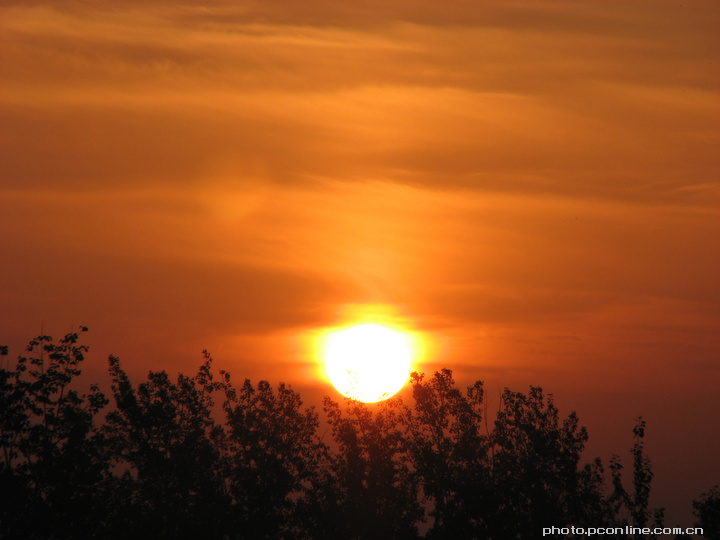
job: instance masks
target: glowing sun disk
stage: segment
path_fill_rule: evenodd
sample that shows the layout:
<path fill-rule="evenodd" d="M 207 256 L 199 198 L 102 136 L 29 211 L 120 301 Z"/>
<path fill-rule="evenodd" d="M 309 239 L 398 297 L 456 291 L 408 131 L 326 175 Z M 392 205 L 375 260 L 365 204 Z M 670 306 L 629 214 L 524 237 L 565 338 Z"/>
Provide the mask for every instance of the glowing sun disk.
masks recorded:
<path fill-rule="evenodd" d="M 367 402 L 374 402 L 389 398 L 401 389 L 407 380 L 411 367 L 412 354 L 409 339 L 401 333 L 377 324 L 363 324 L 333 333 L 328 339 L 325 354 L 327 374 L 331 382 L 340 393 L 357 400 Z"/>

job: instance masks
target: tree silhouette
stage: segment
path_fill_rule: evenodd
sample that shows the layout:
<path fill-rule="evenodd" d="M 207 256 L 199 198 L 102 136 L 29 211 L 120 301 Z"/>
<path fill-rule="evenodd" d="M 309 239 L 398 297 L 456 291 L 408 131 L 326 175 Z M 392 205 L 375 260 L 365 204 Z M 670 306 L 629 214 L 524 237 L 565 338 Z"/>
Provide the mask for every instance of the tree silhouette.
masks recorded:
<path fill-rule="evenodd" d="M 31 341 L 26 350 L 32 355 L 18 357 L 14 369 L 0 368 L 0 444 L 2 448 L 2 461 L 0 465 L 0 487 L 3 503 L 0 507 L 3 538 L 65 538 L 94 537 L 91 532 L 99 529 L 94 517 L 106 513 L 102 498 L 95 496 L 109 479 L 109 466 L 104 456 L 104 441 L 93 425 L 93 416 L 108 402 L 94 384 L 87 395 L 70 388 L 74 378 L 80 374 L 79 364 L 83 361 L 87 347 L 78 344 L 79 333 L 73 331 L 55 344 L 49 336 L 42 335 Z"/>
<path fill-rule="evenodd" d="M 372 406 L 345 398 L 342 404 L 325 398 L 326 431 L 313 408 L 304 408 L 299 395 L 283 383 L 274 388 L 265 380 L 254 385 L 248 379 L 237 389 L 226 371 L 215 372 L 208 352 L 194 377 L 150 371 L 146 380 L 134 386 L 117 358 L 109 357 L 109 368 L 114 405 L 99 427 L 94 422 L 108 401 L 94 384 L 86 394 L 75 389 L 86 347 L 78 343 L 84 328 L 56 342 L 46 335 L 34 339 L 12 368 L 6 360 L 8 347 L 0 347 L 0 540 L 86 538 L 230 539 L 265 538 L 334 539 L 429 538 L 540 539 L 543 528 L 567 524 L 579 526 L 661 526 L 664 511 L 648 509 L 652 471 L 644 446 L 645 423 L 640 417 L 633 431 L 631 490 L 624 488 L 621 461 L 616 455 L 610 461 L 611 490 L 608 494 L 599 458 L 583 465 L 582 455 L 589 436 L 574 412 L 562 419 L 551 396 L 532 386 L 527 394 L 505 389 L 495 422 L 485 419 L 483 386 L 480 380 L 464 390 L 457 388 L 450 369 L 429 376 L 411 374 L 412 401 L 405 405 L 398 396 Z M 720 493 L 716 486 L 692 503 L 695 514 L 708 539 L 720 535 Z"/>
<path fill-rule="evenodd" d="M 492 462 L 492 474 L 498 507 L 492 533 L 493 538 L 533 538 L 539 536 L 542 528 L 564 523 L 572 523 L 578 526 L 596 526 L 609 524 L 609 516 L 604 500 L 601 462 L 597 460 L 584 466 L 579 465 L 588 436 L 585 428 L 579 426 L 577 415 L 573 412 L 561 422 L 551 395 L 546 397 L 539 387 L 531 387 L 527 395 L 505 389 L 502 398 L 502 408 L 497 417 L 491 439 L 495 449 Z"/>
<path fill-rule="evenodd" d="M 664 520 L 664 508 L 658 508 L 653 511 L 649 510 L 649 499 L 653 474 L 650 460 L 645 453 L 643 440 L 645 433 L 646 424 L 642 417 L 638 417 L 633 431 L 634 443 L 631 449 L 633 460 L 633 467 L 632 494 L 625 489 L 622 480 L 622 464 L 619 457 L 615 455 L 611 458 L 610 465 L 613 489 L 609 499 L 614 515 L 618 516 L 617 521 L 622 526 L 629 524 L 639 528 L 649 527 L 651 516 L 653 520 L 652 527 L 662 527 Z"/>
<path fill-rule="evenodd" d="M 260 381 L 255 388 L 248 379 L 238 391 L 231 386 L 229 374 L 223 373 L 226 399 L 223 407 L 227 418 L 227 433 L 225 450 L 227 462 L 227 481 L 234 504 L 232 522 L 242 538 L 288 538 L 302 536 L 303 525 L 298 507 L 317 477 L 317 471 L 326 449 L 316 438 L 318 423 L 317 414 L 311 409 L 301 409 L 302 403 L 298 394 L 281 383 L 275 392 L 267 381 Z"/>
<path fill-rule="evenodd" d="M 368 540 L 391 538 L 418 538 L 416 523 L 423 515 L 418 501 L 415 477 L 409 470 L 399 418 L 403 403 L 397 396 L 378 405 L 379 410 L 373 412 L 363 403 L 345 398 L 344 409 L 335 401 L 325 397 L 324 407 L 337 451 L 327 454 L 325 470 L 309 501 L 312 515 L 322 518 L 314 520 L 313 538 L 357 539 Z"/>
<path fill-rule="evenodd" d="M 193 379 L 180 374 L 174 384 L 165 372 L 149 372 L 148 379 L 135 390 L 115 357 L 109 359 L 112 387 L 117 409 L 108 414 L 104 431 L 112 445 L 114 462 L 123 472 L 120 488 L 128 493 L 121 516 L 125 535 L 134 530 L 135 534 L 171 538 L 223 538 L 222 522 L 227 519 L 230 503 L 224 480 L 222 465 L 223 430 L 213 420 L 211 392 L 215 389 L 210 370 L 211 359 L 207 354 L 198 374 Z"/>
<path fill-rule="evenodd" d="M 708 492 L 704 493 L 692 503 L 693 508 L 693 512 L 697 519 L 696 527 L 701 527 L 705 537 L 711 540 L 720 540 L 720 491 L 717 486 L 713 486 Z"/>
<path fill-rule="evenodd" d="M 483 392 L 482 383 L 478 382 L 463 393 L 455 387 L 451 370 L 444 369 L 437 373 L 427 382 L 422 374 L 413 373 L 411 379 L 415 408 L 407 408 L 405 413 L 406 435 L 410 459 L 421 481 L 422 493 L 432 525 L 428 532 L 428 538 L 468 538 L 485 536 L 488 531 L 487 517 L 492 494 L 488 456 L 488 440 L 481 432 Z"/>

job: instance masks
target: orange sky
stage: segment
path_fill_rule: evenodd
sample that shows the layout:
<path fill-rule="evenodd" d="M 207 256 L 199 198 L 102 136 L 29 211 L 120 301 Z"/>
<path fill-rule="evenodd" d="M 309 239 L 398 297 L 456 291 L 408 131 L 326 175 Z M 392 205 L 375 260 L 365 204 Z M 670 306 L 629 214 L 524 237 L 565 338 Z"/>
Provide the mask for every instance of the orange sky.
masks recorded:
<path fill-rule="evenodd" d="M 627 453 L 635 415 L 648 419 L 648 449 L 656 465 L 656 503 L 672 507 L 685 522 L 690 499 L 720 481 L 719 438 L 707 428 L 720 423 L 717 388 L 720 377 L 720 69 L 720 5 L 716 2 L 503 1 L 438 3 L 434 1 L 215 1 L 148 3 L 101 0 L 91 3 L 5 2 L 0 10 L 0 342 L 12 345 L 12 355 L 41 328 L 58 337 L 79 323 L 91 327 L 88 372 L 100 379 L 108 353 L 119 355 L 136 379 L 151 369 L 192 372 L 204 347 L 235 376 L 289 381 L 311 403 L 333 390 L 313 377 L 315 365 L 306 343 L 317 329 L 337 324 L 353 306 L 380 305 L 426 336 L 431 347 L 417 369 L 427 372 L 449 366 L 463 384 L 482 378 L 490 387 L 538 385 L 555 394 L 562 410 L 576 409 L 590 430 L 592 454 Z"/>

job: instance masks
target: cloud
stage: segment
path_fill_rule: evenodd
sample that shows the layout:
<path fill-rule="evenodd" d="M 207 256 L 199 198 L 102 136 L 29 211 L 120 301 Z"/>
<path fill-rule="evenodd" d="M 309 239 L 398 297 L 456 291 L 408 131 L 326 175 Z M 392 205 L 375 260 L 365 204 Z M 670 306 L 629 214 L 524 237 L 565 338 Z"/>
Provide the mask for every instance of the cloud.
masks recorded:
<path fill-rule="evenodd" d="M 450 11 L 430 3 L 381 5 L 370 2 L 351 7 L 320 2 L 304 4 L 274 2 L 233 5 L 215 3 L 133 9 L 131 2 L 118 7 L 73 5 L 67 9 L 18 5 L 5 8 L 3 73 L 7 83 L 2 94 L 2 162 L 6 186 L 62 186 L 75 189 L 104 189 L 155 182 L 167 185 L 201 183 L 219 167 L 283 184 L 301 184 L 315 178 L 354 181 L 381 179 L 440 189 L 462 188 L 477 191 L 529 191 L 578 197 L 604 197 L 652 202 L 673 200 L 701 204 L 718 195 L 713 173 L 718 169 L 717 76 L 712 66 L 719 45 L 706 20 L 714 5 L 701 2 L 695 11 L 669 4 L 651 13 L 622 3 L 489 3 L 482 9 L 465 2 Z"/>

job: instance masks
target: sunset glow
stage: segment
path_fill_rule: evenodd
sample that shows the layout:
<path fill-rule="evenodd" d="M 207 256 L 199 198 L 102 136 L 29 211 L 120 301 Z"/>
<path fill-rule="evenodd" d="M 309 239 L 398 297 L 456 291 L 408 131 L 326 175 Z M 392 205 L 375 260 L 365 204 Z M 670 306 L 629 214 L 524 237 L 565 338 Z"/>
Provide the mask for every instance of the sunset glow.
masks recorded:
<path fill-rule="evenodd" d="M 416 0 L 338 2 L 329 0 L 112 2 L 52 2 L 41 0 L 0 4 L 0 341 L 14 357 L 40 330 L 56 337 L 86 324 L 89 352 L 83 376 L 109 390 L 107 356 L 119 356 L 132 377 L 145 377 L 149 370 L 194 373 L 205 349 L 237 380 L 283 382 L 302 393 L 304 404 L 323 414 L 323 398 L 345 395 L 371 401 L 398 391 L 406 400 L 408 373 L 451 369 L 460 391 L 482 379 L 492 415 L 506 386 L 519 391 L 536 384 L 556 396 L 561 411 L 576 410 L 591 435 L 588 452 L 605 457 L 627 449 L 623 437 L 639 414 L 648 420 L 658 505 L 668 507 L 668 519 L 689 523 L 689 501 L 711 482 L 720 483 L 719 434 L 705 427 L 720 424 L 716 385 L 720 377 L 720 46 L 720 2 L 709 0 L 634 2 L 587 0 L 451 2 Z M 396 333 L 357 338 L 349 329 L 376 324 Z M 372 359 L 383 367 L 365 372 Z"/>

